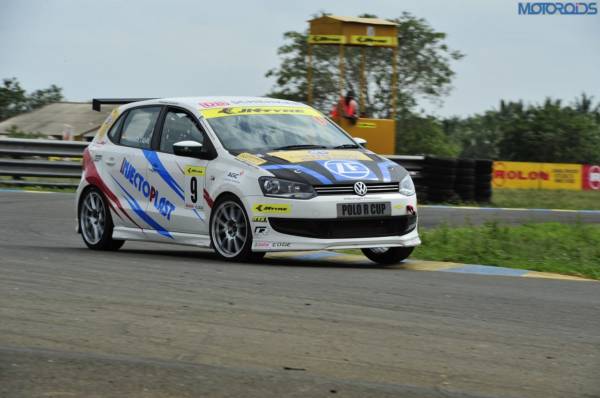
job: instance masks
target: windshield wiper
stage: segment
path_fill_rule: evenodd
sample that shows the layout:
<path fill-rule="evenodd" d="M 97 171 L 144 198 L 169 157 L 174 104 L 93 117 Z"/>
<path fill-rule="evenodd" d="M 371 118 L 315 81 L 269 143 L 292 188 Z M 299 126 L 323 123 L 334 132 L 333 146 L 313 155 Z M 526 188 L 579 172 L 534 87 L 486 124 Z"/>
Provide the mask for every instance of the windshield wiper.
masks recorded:
<path fill-rule="evenodd" d="M 358 148 L 360 147 L 356 144 L 341 144 L 343 145 L 339 145 L 332 148 L 335 149 L 344 149 L 348 148 L 348 149 L 352 148 L 353 149 Z"/>
<path fill-rule="evenodd" d="M 276 150 L 280 150 L 299 149 L 326 149 L 327 147 L 322 145 L 302 144 L 298 144 L 294 145 L 290 145 L 274 148 Z"/>

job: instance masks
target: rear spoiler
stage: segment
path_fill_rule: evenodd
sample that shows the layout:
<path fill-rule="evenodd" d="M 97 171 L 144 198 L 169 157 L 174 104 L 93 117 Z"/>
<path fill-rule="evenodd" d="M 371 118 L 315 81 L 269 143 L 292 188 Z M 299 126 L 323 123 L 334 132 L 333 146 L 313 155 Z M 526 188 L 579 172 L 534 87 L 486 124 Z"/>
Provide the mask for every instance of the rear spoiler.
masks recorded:
<path fill-rule="evenodd" d="M 104 98 L 102 99 L 93 99 L 92 104 L 92 109 L 99 112 L 101 109 L 101 105 L 106 104 L 116 105 L 120 105 L 147 100 L 155 99 L 157 98 Z"/>

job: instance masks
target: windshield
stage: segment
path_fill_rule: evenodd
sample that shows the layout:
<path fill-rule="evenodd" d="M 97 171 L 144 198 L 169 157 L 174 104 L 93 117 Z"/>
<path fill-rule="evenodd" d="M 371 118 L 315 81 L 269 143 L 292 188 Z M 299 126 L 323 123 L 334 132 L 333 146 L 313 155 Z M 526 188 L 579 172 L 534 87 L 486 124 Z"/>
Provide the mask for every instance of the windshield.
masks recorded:
<path fill-rule="evenodd" d="M 225 148 L 232 152 L 267 152 L 271 150 L 276 150 L 312 148 L 357 148 L 356 143 L 329 121 L 320 115 L 300 115 L 280 114 L 276 115 L 255 114 L 239 116 L 229 115 L 225 117 L 206 118 Z"/>

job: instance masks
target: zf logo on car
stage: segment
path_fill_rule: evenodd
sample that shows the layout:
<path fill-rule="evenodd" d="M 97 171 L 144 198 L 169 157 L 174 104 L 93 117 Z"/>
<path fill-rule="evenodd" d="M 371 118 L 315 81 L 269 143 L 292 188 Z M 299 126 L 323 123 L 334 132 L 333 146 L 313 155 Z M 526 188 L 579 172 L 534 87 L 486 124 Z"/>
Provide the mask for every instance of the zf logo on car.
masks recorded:
<path fill-rule="evenodd" d="M 335 175 L 342 177 L 346 179 L 362 179 L 367 177 L 371 172 L 369 168 L 360 162 L 354 161 L 335 160 L 331 160 L 324 163 L 324 167 L 328 170 Z"/>

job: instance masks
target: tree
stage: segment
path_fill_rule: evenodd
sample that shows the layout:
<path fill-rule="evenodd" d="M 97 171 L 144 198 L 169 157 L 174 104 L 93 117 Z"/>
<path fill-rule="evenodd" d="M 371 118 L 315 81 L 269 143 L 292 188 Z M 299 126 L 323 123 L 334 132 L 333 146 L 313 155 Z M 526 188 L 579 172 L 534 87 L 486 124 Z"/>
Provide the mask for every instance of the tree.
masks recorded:
<path fill-rule="evenodd" d="M 402 139 L 397 141 L 397 148 L 396 152 L 402 154 L 425 154 L 452 157 L 456 157 L 460 152 L 460 145 L 453 141 L 444 131 L 440 122 L 432 117 L 423 117 L 416 115 L 407 115 L 399 120 L 397 126 L 398 132 Z"/>
<path fill-rule="evenodd" d="M 499 108 L 463 119 L 451 118 L 443 121 L 444 130 L 452 142 L 458 143 L 461 148 L 460 157 L 489 158 L 520 161 L 592 163 L 600 161 L 600 105 L 595 105 L 592 97 L 583 94 L 570 105 L 565 106 L 561 100 L 548 98 L 541 104 L 526 105 L 521 101 L 509 101 L 501 100 Z"/>
<path fill-rule="evenodd" d="M 48 88 L 34 91 L 28 95 L 24 89 L 20 85 L 16 78 L 3 79 L 3 84 L 0 88 L 0 121 L 4 120 L 22 113 L 34 110 L 50 103 L 61 101 L 63 99 L 62 88 L 52 85 Z"/>
<path fill-rule="evenodd" d="M 577 101 L 574 109 L 570 106 L 563 106 L 560 100 L 552 100 L 548 98 L 543 105 L 533 105 L 528 107 L 510 122 L 503 125 L 503 134 L 499 144 L 499 154 L 502 159 L 521 161 L 591 163 L 600 162 L 600 126 L 593 111 L 592 104 L 578 109 Z"/>
<path fill-rule="evenodd" d="M 398 115 L 409 115 L 421 98 L 438 101 L 448 93 L 454 73 L 450 66 L 451 61 L 462 59 L 464 55 L 460 52 L 449 49 L 445 42 L 445 34 L 434 30 L 424 19 L 418 18 L 408 13 L 404 13 L 399 17 L 392 20 L 398 24 L 398 75 L 397 100 L 399 111 Z M 391 111 L 390 106 L 393 50 L 385 48 L 368 48 L 346 47 L 344 60 L 345 64 L 344 89 L 353 89 L 358 94 L 361 51 L 366 52 L 366 65 L 367 87 L 365 113 L 371 117 L 389 118 Z M 266 72 L 266 77 L 275 77 L 275 85 L 268 96 L 305 102 L 307 98 L 307 44 L 308 32 L 297 32 L 291 31 L 284 33 L 285 44 L 277 50 L 281 58 L 281 65 Z M 326 113 L 338 101 L 338 46 L 313 46 L 313 90 L 314 106 Z M 370 14 L 363 14 L 362 17 L 376 17 Z"/>

